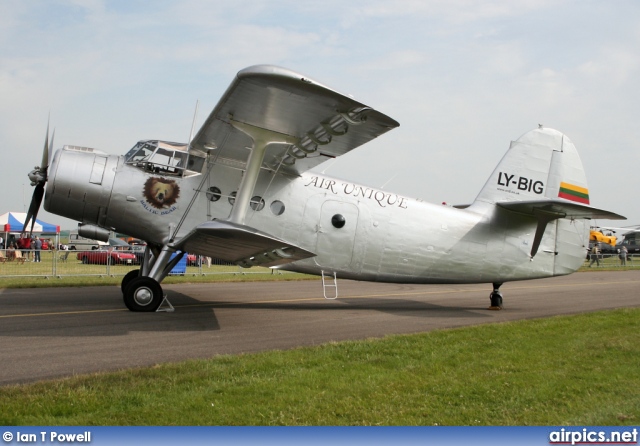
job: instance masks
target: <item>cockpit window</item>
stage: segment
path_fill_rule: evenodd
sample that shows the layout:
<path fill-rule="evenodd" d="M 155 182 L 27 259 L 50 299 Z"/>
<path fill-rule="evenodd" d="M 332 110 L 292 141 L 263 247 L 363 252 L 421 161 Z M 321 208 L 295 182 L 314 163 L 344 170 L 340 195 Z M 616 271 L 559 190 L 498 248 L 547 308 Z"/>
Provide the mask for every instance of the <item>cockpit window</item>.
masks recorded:
<path fill-rule="evenodd" d="M 175 151 L 177 152 L 173 152 L 173 156 L 170 160 L 170 164 L 176 167 L 179 167 L 184 168 L 186 165 L 186 161 L 188 157 L 188 154 L 183 152 L 179 152 Z"/>
<path fill-rule="evenodd" d="M 140 161 L 149 158 L 154 151 L 156 147 L 149 144 L 142 142 L 138 142 L 125 156 L 125 161 L 127 162 L 136 161 Z"/>
<path fill-rule="evenodd" d="M 154 155 L 152 159 L 155 164 L 163 165 L 168 166 L 176 166 L 173 162 L 173 156 L 174 152 L 165 149 L 159 148 Z"/>
<path fill-rule="evenodd" d="M 202 156 L 187 152 L 188 147 L 183 144 L 163 142 L 164 141 L 139 141 L 125 156 L 125 162 L 129 164 L 147 171 L 160 174 L 180 176 L 185 175 L 193 175 L 201 173 L 205 164 L 206 159 Z"/>
<path fill-rule="evenodd" d="M 190 154 L 188 160 L 187 165 L 187 169 L 193 171 L 197 172 L 201 172 L 204 166 L 205 162 L 205 158 L 203 157 L 197 156 L 193 154 Z"/>

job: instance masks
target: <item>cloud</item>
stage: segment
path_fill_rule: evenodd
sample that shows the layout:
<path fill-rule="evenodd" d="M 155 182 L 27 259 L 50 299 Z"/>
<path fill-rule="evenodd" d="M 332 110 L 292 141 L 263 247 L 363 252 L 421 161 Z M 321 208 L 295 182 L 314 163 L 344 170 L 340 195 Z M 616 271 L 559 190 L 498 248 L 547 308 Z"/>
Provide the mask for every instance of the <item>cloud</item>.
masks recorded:
<path fill-rule="evenodd" d="M 0 181 L 5 191 L 26 181 L 26 174 L 40 158 L 47 116 L 50 110 L 59 143 L 95 146 L 111 153 L 123 153 L 138 139 L 157 137 L 183 141 L 188 135 L 195 101 L 200 98 L 202 111 L 211 109 L 239 69 L 262 62 L 289 67 L 353 96 L 400 121 L 402 127 L 337 161 L 334 171 L 342 170 L 360 182 L 389 180 L 389 164 L 402 171 L 386 188 L 398 186 L 411 196 L 410 177 L 420 176 L 425 200 L 470 201 L 513 139 L 541 123 L 565 131 L 577 145 L 588 168 L 600 170 L 602 149 L 608 147 L 614 159 L 637 157 L 638 126 L 640 25 L 637 2 L 620 2 L 613 9 L 608 2 L 542 1 L 371 1 L 366 3 L 277 1 L 208 2 L 199 0 L 143 2 L 6 0 L 0 3 L 0 144 L 20 154 Z M 464 178 L 446 189 L 449 197 L 441 197 L 442 185 L 450 184 L 460 171 Z M 21 208 L 20 198 L 10 197 L 7 206 Z"/>
<path fill-rule="evenodd" d="M 634 76 L 637 76 L 640 68 L 640 55 L 637 50 L 637 46 L 640 42 L 639 38 L 635 43 L 635 47 L 608 46 L 600 49 L 597 54 L 597 57 L 582 64 L 578 67 L 578 73 L 591 82 L 599 84 L 608 84 L 613 87 L 617 87 L 623 85 Z"/>

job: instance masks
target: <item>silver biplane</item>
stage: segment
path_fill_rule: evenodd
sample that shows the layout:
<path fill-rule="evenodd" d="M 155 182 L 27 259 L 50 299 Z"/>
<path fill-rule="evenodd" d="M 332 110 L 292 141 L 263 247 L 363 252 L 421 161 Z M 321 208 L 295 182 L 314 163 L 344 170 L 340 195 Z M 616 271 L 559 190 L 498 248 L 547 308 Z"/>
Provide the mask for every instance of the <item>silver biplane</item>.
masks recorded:
<path fill-rule="evenodd" d="M 307 77 L 284 68 L 262 65 L 241 70 L 197 133 L 185 144 L 155 140 L 138 141 L 124 156 L 110 155 L 96 149 L 66 145 L 52 156 L 48 130 L 42 164 L 29 174 L 35 188 L 25 227 L 34 220 L 43 199 L 46 211 L 79 221 L 79 234 L 104 241 L 113 230 L 147 242 L 143 265 L 125 276 L 121 285 L 125 305 L 132 311 L 156 311 L 163 301 L 162 281 L 186 252 L 212 257 L 246 267 L 260 265 L 322 276 L 326 297 L 337 297 L 337 278 L 400 283 L 492 283 L 491 308 L 502 308 L 502 297 L 499 288 L 504 282 L 571 274 L 583 263 L 589 240 L 589 219 L 624 219 L 620 215 L 591 207 L 583 166 L 572 142 L 560 132 L 540 126 L 511 143 L 510 148 L 472 204 L 462 207 L 436 205 L 310 171 L 314 166 L 341 155 L 397 127 L 399 123 L 380 112 Z"/>

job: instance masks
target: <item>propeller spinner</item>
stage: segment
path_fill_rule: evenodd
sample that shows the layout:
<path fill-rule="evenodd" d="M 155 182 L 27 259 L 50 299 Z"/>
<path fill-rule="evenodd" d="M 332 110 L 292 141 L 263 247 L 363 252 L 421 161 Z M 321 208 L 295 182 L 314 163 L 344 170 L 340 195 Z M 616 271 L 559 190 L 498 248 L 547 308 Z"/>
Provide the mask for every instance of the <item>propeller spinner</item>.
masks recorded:
<path fill-rule="evenodd" d="M 34 192 L 32 197 L 22 231 L 23 235 L 26 231 L 30 221 L 31 223 L 29 234 L 31 236 L 36 219 L 38 211 L 40 208 L 44 195 L 47 178 L 49 164 L 55 134 L 55 130 L 54 130 L 49 144 L 49 123 L 48 121 L 42 160 L 40 166 L 35 166 L 34 170 L 28 174 L 32 186 L 35 186 Z"/>

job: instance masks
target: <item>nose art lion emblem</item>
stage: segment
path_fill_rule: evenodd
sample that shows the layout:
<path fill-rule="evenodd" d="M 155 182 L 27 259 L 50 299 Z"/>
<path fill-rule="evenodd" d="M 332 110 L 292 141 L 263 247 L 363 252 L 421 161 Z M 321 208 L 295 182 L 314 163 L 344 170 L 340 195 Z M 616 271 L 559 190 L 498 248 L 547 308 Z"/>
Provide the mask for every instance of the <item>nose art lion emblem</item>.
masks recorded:
<path fill-rule="evenodd" d="M 155 177 L 151 177 L 145 182 L 143 194 L 150 205 L 158 209 L 166 209 L 176 203 L 180 193 L 180 189 L 177 183 L 173 180 Z"/>

